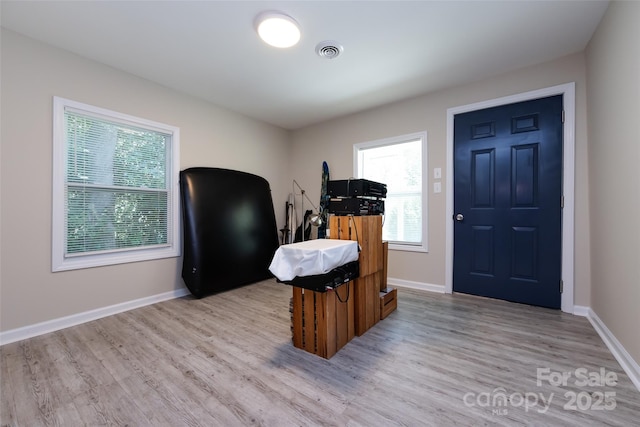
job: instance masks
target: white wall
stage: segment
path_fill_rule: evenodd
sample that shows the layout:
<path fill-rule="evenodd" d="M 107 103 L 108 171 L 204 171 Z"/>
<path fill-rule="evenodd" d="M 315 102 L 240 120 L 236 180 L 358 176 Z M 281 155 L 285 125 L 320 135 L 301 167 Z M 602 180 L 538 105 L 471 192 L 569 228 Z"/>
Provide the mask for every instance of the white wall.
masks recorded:
<path fill-rule="evenodd" d="M 586 82 L 584 58 L 583 54 L 575 54 L 557 60 L 508 73 L 489 79 L 449 89 L 333 120 L 293 132 L 293 175 L 308 191 L 313 200 L 319 197 L 319 167 L 321 160 L 328 160 L 332 179 L 344 179 L 353 176 L 353 144 L 426 130 L 428 134 L 428 163 L 427 172 L 429 176 L 429 253 L 391 251 L 389 255 L 389 277 L 423 284 L 445 286 L 445 215 L 446 139 L 446 113 L 448 108 L 459 106 L 571 82 L 576 82 L 576 160 L 575 227 L 576 231 L 575 250 L 575 305 L 589 306 L 590 300 L 590 270 L 588 195 L 588 186 L 586 122 Z M 442 168 L 442 193 L 436 194 L 431 191 L 433 171 L 436 167 Z"/>
<path fill-rule="evenodd" d="M 640 3 L 615 1 L 611 3 L 586 51 L 589 105 L 589 143 L 591 231 L 592 253 L 591 260 L 592 284 L 591 307 L 639 365 L 640 363 L 640 258 L 640 180 L 639 175 L 640 153 L 640 133 L 638 129 L 640 118 Z"/>
<path fill-rule="evenodd" d="M 1 43 L 1 135 L 0 167 L 1 203 L 0 226 L 2 262 L 0 274 L 0 332 L 182 288 L 181 258 L 176 258 L 65 272 L 51 273 L 52 99 L 54 95 L 144 118 L 177 126 L 181 129 L 181 169 L 194 166 L 208 166 L 242 170 L 262 176 L 270 182 L 279 223 L 284 221 L 283 205 L 290 190 L 289 160 L 291 151 L 288 133 L 281 129 L 225 110 L 191 97 L 185 96 L 151 82 L 32 40 L 3 29 Z"/>

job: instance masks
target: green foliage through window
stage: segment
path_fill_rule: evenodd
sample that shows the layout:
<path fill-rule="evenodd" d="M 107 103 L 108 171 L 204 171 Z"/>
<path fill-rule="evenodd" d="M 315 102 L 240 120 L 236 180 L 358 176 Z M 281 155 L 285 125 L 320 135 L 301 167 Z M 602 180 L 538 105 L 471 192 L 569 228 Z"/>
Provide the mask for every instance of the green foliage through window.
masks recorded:
<path fill-rule="evenodd" d="M 167 177 L 168 147 L 170 135 L 67 111 L 65 115 L 66 133 L 66 254 L 77 254 L 164 245 L 168 243 L 169 181 Z"/>

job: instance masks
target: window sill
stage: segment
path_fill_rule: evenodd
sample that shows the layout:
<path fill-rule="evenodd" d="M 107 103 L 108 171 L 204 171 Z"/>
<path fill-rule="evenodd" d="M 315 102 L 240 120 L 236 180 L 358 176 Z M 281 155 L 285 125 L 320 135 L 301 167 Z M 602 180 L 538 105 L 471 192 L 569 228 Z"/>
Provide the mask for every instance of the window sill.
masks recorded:
<path fill-rule="evenodd" d="M 413 245 L 393 243 L 389 243 L 389 250 L 397 251 L 410 252 L 428 253 L 428 249 L 427 249 L 426 245 Z"/>
<path fill-rule="evenodd" d="M 179 257 L 181 254 L 180 248 L 173 246 L 168 247 L 145 249 L 106 254 L 90 255 L 66 258 L 54 255 L 52 262 L 52 272 L 56 272 L 81 269 L 137 262 L 154 260 L 168 258 Z"/>

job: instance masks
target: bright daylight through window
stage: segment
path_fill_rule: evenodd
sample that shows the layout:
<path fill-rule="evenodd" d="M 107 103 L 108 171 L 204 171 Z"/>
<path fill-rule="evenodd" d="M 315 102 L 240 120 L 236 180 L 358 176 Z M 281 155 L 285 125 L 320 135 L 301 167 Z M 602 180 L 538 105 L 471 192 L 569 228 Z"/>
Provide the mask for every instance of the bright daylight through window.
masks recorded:
<path fill-rule="evenodd" d="M 178 191 L 177 187 L 179 130 L 173 127 L 59 98 L 54 98 L 54 108 L 53 271 L 73 269 L 175 256 L 179 255 L 178 236 Z"/>
<path fill-rule="evenodd" d="M 354 145 L 355 171 L 357 177 L 387 184 L 387 196 L 385 200 L 385 214 L 383 230 L 383 239 L 390 242 L 391 248 L 396 249 L 420 251 L 426 251 L 426 202 L 423 191 L 426 186 L 423 175 L 423 166 L 426 162 L 426 133 L 425 132 L 358 144 Z"/>

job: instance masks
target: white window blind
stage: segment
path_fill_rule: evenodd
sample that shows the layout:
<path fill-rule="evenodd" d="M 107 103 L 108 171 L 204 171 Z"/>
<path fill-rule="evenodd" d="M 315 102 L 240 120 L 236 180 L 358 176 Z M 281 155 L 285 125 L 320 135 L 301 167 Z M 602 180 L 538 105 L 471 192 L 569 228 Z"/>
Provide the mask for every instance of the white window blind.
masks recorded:
<path fill-rule="evenodd" d="M 426 186 L 423 174 L 423 161 L 426 157 L 426 134 L 420 133 L 358 144 L 355 145 L 356 173 L 358 177 L 387 184 L 387 196 L 385 200 L 385 214 L 383 230 L 383 239 L 389 241 L 395 249 L 416 250 L 426 250 L 426 210 L 423 190 Z"/>
<path fill-rule="evenodd" d="M 109 264 L 177 255 L 177 189 L 174 185 L 177 169 L 176 159 L 177 129 L 128 116 L 75 103 L 57 98 L 54 120 L 58 121 L 54 137 L 54 150 L 63 163 L 53 166 L 60 188 L 54 188 L 54 204 L 58 203 L 58 210 L 54 205 L 54 215 L 58 214 L 58 221 L 54 218 L 54 270 Z"/>

